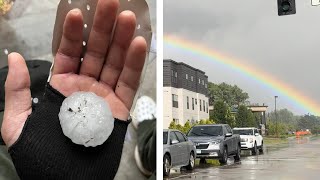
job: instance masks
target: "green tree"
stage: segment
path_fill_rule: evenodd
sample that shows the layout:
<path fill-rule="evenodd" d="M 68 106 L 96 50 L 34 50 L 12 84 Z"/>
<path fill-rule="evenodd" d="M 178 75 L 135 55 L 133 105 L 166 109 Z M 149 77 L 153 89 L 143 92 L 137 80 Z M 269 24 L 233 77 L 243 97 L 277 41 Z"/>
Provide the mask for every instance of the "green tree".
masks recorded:
<path fill-rule="evenodd" d="M 237 112 L 236 117 L 235 123 L 236 127 L 257 127 L 254 115 L 253 114 L 245 105 L 240 105 Z"/>
<path fill-rule="evenodd" d="M 262 114 L 258 113 L 253 113 L 255 124 L 254 128 L 255 127 L 259 127 L 259 126 L 261 123 L 262 118 Z"/>
<path fill-rule="evenodd" d="M 216 101 L 221 101 L 225 103 L 229 106 L 231 107 L 235 105 L 239 106 L 240 104 L 245 102 L 249 97 L 248 94 L 241 89 L 237 86 L 235 85 L 233 86 L 225 83 L 217 84 L 215 84 L 210 82 L 208 83 L 209 97 L 209 101 L 210 105 L 214 105 Z"/>
<path fill-rule="evenodd" d="M 296 126 L 297 124 L 297 122 L 300 117 L 296 116 L 290 111 L 287 109 L 279 109 L 281 110 L 277 110 L 277 118 L 274 110 L 273 112 L 272 112 L 268 115 L 270 120 L 272 121 L 276 121 L 281 122 L 286 124 L 290 124 Z"/>
<path fill-rule="evenodd" d="M 227 107 L 227 110 L 225 118 L 226 116 L 226 123 L 230 125 L 231 127 L 235 127 L 235 117 L 231 112 L 231 108 L 229 107 Z"/>
<path fill-rule="evenodd" d="M 274 127 L 276 131 L 276 124 L 278 124 L 278 133 L 280 136 L 282 132 L 279 131 L 283 131 L 282 130 L 280 126 L 284 126 L 285 132 L 283 133 L 287 134 L 289 130 L 290 131 L 295 131 L 301 129 L 305 129 L 307 125 L 308 126 L 313 126 L 313 124 L 308 124 L 312 121 L 310 121 L 307 119 L 305 119 L 301 116 L 297 116 L 287 109 L 281 109 L 276 111 L 274 111 L 269 113 L 268 116 L 267 129 L 272 132 L 272 131 L 269 126 L 269 123 L 274 123 L 275 127 Z M 274 135 L 273 134 L 269 132 L 270 135 Z"/>
<path fill-rule="evenodd" d="M 205 121 L 205 124 L 214 124 L 216 123 L 212 120 L 208 119 Z"/>
<path fill-rule="evenodd" d="M 249 97 L 248 93 L 245 92 L 236 85 L 235 84 L 232 88 L 232 89 L 233 99 L 234 97 L 232 104 L 234 105 L 238 105 L 239 107 L 240 103 L 244 103 Z"/>
<path fill-rule="evenodd" d="M 178 124 L 176 125 L 176 129 L 182 132 L 184 132 L 184 127 L 182 125 Z"/>
<path fill-rule="evenodd" d="M 172 120 L 169 126 L 169 129 L 176 129 L 177 127 L 176 128 L 176 123 L 173 121 Z"/>
<path fill-rule="evenodd" d="M 247 107 L 242 105 L 238 107 L 238 111 L 236 115 L 236 127 L 244 127 L 246 123 L 247 119 Z"/>
<path fill-rule="evenodd" d="M 297 129 L 299 130 L 303 129 L 307 129 L 311 130 L 312 133 L 317 133 L 318 129 L 318 128 L 320 125 L 320 118 L 313 115 L 303 115 L 305 116 L 301 116 L 298 120 L 297 125 Z"/>
<path fill-rule="evenodd" d="M 268 128 L 268 135 L 271 136 L 277 136 L 277 128 L 278 130 L 278 135 L 280 136 L 287 135 L 288 131 L 288 127 L 285 123 L 279 122 L 277 123 L 272 121 L 268 121 L 267 123 L 268 127 L 267 130 Z"/>
<path fill-rule="evenodd" d="M 189 119 L 184 125 L 183 130 L 184 128 L 184 132 L 185 134 L 191 129 L 191 125 L 189 121 Z"/>
<path fill-rule="evenodd" d="M 202 119 L 199 121 L 200 126 L 201 125 L 207 124 L 206 123 L 206 121 Z"/>
<path fill-rule="evenodd" d="M 247 121 L 247 125 L 245 126 L 250 127 L 258 127 L 256 123 L 256 121 L 254 115 L 250 109 L 247 109 L 247 116 L 248 120 Z"/>
<path fill-rule="evenodd" d="M 317 136 L 320 132 L 320 125 L 317 125 L 317 126 L 313 128 L 311 132 L 314 134 L 317 134 Z"/>
<path fill-rule="evenodd" d="M 214 119 L 218 122 L 216 123 L 223 123 L 221 124 L 227 123 L 226 117 L 227 113 L 227 109 L 228 109 L 227 105 L 223 102 L 221 101 L 217 101 L 216 103 L 215 101 L 212 117 L 210 117 L 210 119 Z"/>

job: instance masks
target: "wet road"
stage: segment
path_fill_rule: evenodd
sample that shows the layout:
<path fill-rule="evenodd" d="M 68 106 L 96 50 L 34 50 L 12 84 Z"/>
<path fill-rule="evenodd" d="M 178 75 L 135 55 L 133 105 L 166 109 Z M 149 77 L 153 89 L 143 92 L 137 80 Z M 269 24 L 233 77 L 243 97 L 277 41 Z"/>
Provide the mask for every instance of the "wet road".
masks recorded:
<path fill-rule="evenodd" d="M 284 144 L 280 146 L 267 146 L 264 153 L 256 156 L 244 155 L 243 155 L 240 163 L 233 163 L 233 158 L 229 158 L 227 165 L 223 166 L 213 167 L 208 164 L 203 164 L 195 168 L 194 172 L 185 172 L 185 171 L 173 173 L 169 179 L 199 179 L 203 180 L 205 179 L 228 180 L 256 180 L 254 179 L 264 180 L 316 180 L 320 179 L 320 137 L 310 137 L 312 138 L 294 139 L 290 139 L 288 144 Z"/>

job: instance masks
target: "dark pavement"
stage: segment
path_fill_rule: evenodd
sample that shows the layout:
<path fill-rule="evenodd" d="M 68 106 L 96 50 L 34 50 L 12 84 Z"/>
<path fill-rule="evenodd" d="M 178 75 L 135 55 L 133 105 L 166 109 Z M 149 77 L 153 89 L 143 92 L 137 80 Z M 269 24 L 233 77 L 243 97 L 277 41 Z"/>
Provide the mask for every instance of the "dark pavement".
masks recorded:
<path fill-rule="evenodd" d="M 320 137 L 306 137 L 308 138 L 299 139 L 291 138 L 288 144 L 284 144 L 280 146 L 269 146 L 265 145 L 265 150 L 264 154 L 254 156 L 250 156 L 248 152 L 242 152 L 243 155 L 240 163 L 233 163 L 233 158 L 229 158 L 228 165 L 211 167 L 213 166 L 208 164 L 203 164 L 195 168 L 194 172 L 187 172 L 185 171 L 173 173 L 169 179 L 190 179 L 194 180 L 199 179 L 203 180 L 207 179 L 224 180 L 253 180 L 257 179 L 262 180 L 320 180 Z"/>

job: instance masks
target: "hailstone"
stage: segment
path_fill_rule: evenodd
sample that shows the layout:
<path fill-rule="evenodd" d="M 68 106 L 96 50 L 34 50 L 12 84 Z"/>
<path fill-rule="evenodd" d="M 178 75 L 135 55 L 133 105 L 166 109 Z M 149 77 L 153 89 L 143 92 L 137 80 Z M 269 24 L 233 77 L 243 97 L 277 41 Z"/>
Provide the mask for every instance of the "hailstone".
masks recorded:
<path fill-rule="evenodd" d="M 73 143 L 83 145 L 86 147 L 94 147 L 103 144 L 108 138 L 111 134 L 113 130 L 114 126 L 114 119 L 112 113 L 108 104 L 104 99 L 91 92 L 75 92 L 64 100 L 60 109 L 59 118 L 62 129 L 64 135 L 71 139 Z"/>

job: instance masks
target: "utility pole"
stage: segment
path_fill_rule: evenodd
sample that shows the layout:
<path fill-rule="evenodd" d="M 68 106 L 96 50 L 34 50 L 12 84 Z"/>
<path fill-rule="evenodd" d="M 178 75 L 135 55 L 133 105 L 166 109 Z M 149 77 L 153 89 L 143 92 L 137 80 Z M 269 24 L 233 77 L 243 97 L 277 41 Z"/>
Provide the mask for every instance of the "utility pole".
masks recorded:
<path fill-rule="evenodd" d="M 274 96 L 275 98 L 275 116 L 276 120 L 275 118 L 276 122 L 276 137 L 278 138 L 279 137 L 278 130 L 278 122 L 277 113 L 277 109 L 276 106 L 277 108 L 276 104 L 277 106 L 276 102 L 278 101 L 276 101 L 278 97 L 279 96 Z"/>

